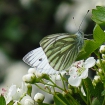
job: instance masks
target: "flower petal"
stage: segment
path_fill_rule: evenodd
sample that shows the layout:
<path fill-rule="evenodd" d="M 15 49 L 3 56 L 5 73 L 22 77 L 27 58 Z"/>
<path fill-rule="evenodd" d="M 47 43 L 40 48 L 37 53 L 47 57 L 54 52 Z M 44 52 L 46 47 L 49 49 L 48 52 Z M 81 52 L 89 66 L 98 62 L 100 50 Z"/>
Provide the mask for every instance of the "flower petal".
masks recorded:
<path fill-rule="evenodd" d="M 81 82 L 81 78 L 75 77 L 74 79 L 74 76 L 71 76 L 68 80 L 69 84 L 73 86 L 78 87 L 79 86 Z"/>
<path fill-rule="evenodd" d="M 84 96 L 86 96 L 85 92 L 83 88 L 83 85 L 81 88 L 81 92 L 82 92 Z"/>
<path fill-rule="evenodd" d="M 16 85 L 12 85 L 9 89 L 8 96 L 12 96 L 11 97 L 16 93 L 16 88 L 17 90 Z"/>
<path fill-rule="evenodd" d="M 76 73 L 77 69 L 76 67 L 71 67 L 69 71 L 69 75 L 73 75 L 77 74 L 77 71 Z"/>
<path fill-rule="evenodd" d="M 85 62 L 85 68 L 90 68 L 94 66 L 95 65 L 95 61 L 94 57 L 89 57 Z"/>
<path fill-rule="evenodd" d="M 88 68 L 86 68 L 84 72 L 81 74 L 80 78 L 83 79 L 87 78 L 88 76 Z"/>

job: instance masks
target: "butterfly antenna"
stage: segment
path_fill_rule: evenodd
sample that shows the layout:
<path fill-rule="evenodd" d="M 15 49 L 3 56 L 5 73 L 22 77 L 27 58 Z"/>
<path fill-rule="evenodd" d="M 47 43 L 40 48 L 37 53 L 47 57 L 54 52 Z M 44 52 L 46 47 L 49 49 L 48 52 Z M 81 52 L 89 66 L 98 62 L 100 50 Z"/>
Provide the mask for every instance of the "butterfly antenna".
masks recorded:
<path fill-rule="evenodd" d="M 83 22 L 90 10 L 88 10 L 86 14 L 82 20 L 82 22 L 81 22 L 78 30 L 80 30 L 81 26 Z"/>

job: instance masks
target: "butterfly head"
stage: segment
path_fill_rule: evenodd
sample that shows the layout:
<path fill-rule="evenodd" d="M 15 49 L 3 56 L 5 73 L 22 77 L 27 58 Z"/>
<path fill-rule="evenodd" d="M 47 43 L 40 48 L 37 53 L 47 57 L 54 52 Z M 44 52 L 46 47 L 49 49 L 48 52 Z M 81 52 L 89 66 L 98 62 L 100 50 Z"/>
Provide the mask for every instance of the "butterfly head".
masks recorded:
<path fill-rule="evenodd" d="M 77 35 L 83 38 L 84 38 L 84 34 L 82 30 L 80 29 L 79 29 L 76 34 Z"/>

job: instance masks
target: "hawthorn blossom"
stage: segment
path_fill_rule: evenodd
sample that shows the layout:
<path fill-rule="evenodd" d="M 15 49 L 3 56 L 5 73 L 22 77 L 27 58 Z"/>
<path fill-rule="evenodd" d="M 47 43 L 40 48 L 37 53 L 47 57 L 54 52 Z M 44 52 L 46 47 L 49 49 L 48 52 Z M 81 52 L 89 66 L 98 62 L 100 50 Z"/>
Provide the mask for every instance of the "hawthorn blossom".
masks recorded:
<path fill-rule="evenodd" d="M 10 101 L 14 100 L 18 101 L 22 95 L 23 95 L 27 92 L 27 88 L 24 83 L 22 83 L 22 87 L 21 88 L 17 88 L 17 86 L 16 85 L 12 85 L 9 89 L 8 91 L 4 96 L 6 100 L 7 105 Z"/>
<path fill-rule="evenodd" d="M 75 62 L 71 67 L 69 71 L 70 76 L 68 80 L 68 81 L 70 85 L 78 87 L 80 84 L 82 79 L 84 79 L 88 77 L 88 69 L 94 66 L 95 64 L 95 59 L 93 57 L 89 57 L 86 61 L 83 60 Z"/>

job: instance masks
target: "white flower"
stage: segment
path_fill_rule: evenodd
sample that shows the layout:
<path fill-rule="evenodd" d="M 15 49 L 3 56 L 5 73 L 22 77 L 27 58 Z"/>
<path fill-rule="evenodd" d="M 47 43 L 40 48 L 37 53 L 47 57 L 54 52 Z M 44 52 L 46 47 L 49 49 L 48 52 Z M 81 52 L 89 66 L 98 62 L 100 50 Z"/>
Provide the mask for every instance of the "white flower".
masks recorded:
<path fill-rule="evenodd" d="M 27 95 L 23 97 L 20 103 L 23 105 L 34 105 L 34 100 L 28 95 Z"/>
<path fill-rule="evenodd" d="M 69 72 L 70 76 L 68 80 L 68 81 L 70 85 L 78 87 L 80 84 L 82 79 L 84 79 L 88 77 L 88 69 L 94 66 L 95 64 L 95 59 L 93 57 L 89 57 L 85 62 L 83 60 L 75 62 L 71 67 Z"/>
<path fill-rule="evenodd" d="M 45 97 L 42 93 L 39 93 L 35 94 L 34 98 L 35 102 L 43 102 L 43 101 Z"/>
<path fill-rule="evenodd" d="M 11 100 L 19 100 L 20 97 L 27 92 L 27 88 L 24 83 L 22 83 L 22 87 L 21 88 L 17 88 L 16 85 L 12 85 L 9 89 L 7 94 L 5 96 L 6 101 L 7 105 Z"/>
<path fill-rule="evenodd" d="M 6 100 L 6 104 L 7 104 L 12 100 L 15 95 L 17 90 L 16 85 L 12 85 L 9 89 L 7 95 L 5 96 Z"/>

